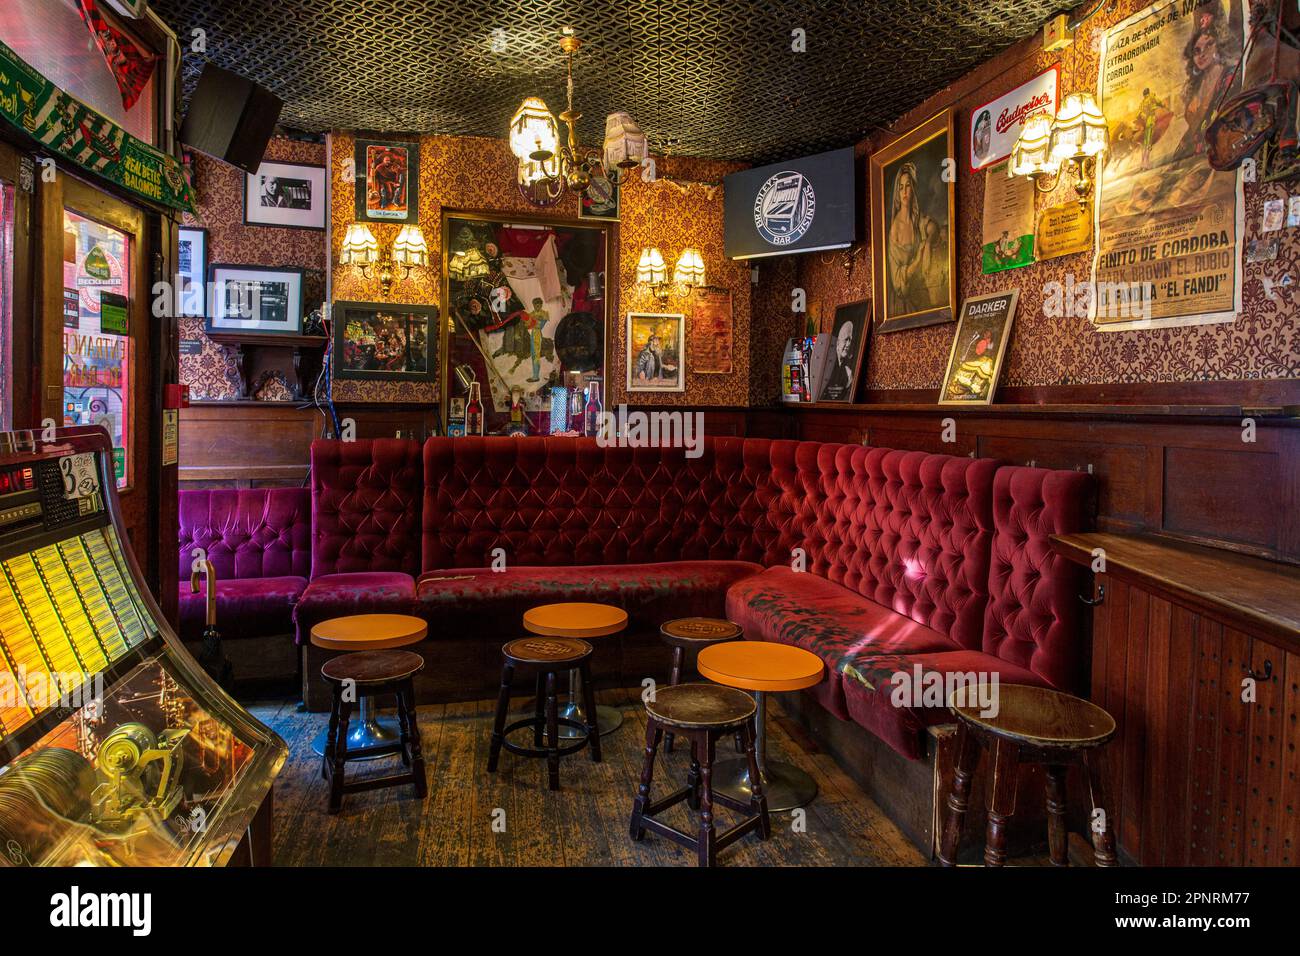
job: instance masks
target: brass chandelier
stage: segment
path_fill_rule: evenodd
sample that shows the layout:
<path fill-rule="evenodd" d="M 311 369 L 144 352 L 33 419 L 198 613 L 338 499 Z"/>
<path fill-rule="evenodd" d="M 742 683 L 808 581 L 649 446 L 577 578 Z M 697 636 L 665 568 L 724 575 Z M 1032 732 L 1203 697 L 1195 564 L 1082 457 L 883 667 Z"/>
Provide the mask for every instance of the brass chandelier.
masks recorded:
<path fill-rule="evenodd" d="M 530 96 L 525 99 L 511 120 L 509 137 L 512 151 L 518 161 L 517 183 L 521 194 L 531 203 L 541 206 L 555 205 L 567 190 L 580 194 L 587 190 L 595 177 L 601 177 L 616 186 L 627 178 L 631 170 L 641 165 L 648 152 L 646 136 L 627 112 L 614 112 L 607 117 L 603 150 L 580 146 L 575 128 L 582 114 L 574 109 L 573 58 L 582 43 L 571 28 L 564 28 L 559 44 L 566 57 L 566 109 L 559 116 L 565 127 L 565 135 L 561 136 L 556 120 L 540 97 Z"/>

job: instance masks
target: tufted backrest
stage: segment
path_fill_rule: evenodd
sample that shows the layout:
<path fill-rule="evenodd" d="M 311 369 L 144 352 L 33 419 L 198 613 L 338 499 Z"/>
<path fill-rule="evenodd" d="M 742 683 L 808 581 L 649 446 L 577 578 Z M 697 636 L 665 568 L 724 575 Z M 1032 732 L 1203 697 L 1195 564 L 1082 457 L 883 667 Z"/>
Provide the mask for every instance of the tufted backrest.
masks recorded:
<path fill-rule="evenodd" d="M 195 548 L 202 548 L 214 566 L 218 580 L 287 576 L 308 577 L 311 569 L 310 532 L 310 501 L 307 489 L 185 490 L 179 491 L 179 579 L 183 587 L 188 587 Z"/>
<path fill-rule="evenodd" d="M 423 569 L 483 566 L 491 562 L 495 549 L 501 549 L 510 563 L 524 565 L 569 565 L 703 559 L 764 560 L 789 533 L 765 518 L 774 496 L 765 442 L 750 443 L 737 439 L 709 439 L 703 456 L 689 459 L 682 448 L 603 448 L 593 439 L 554 437 L 531 439 L 434 437 L 424 448 Z"/>
<path fill-rule="evenodd" d="M 313 441 L 311 448 L 312 542 L 312 577 L 345 572 L 399 571 L 417 575 L 420 565 L 420 513 L 422 486 L 419 442 L 392 439 L 343 442 L 330 440 Z"/>
<path fill-rule="evenodd" d="M 430 438 L 424 449 L 423 569 L 487 566 L 498 547 L 509 563 L 524 565 L 614 564 L 696 559 L 739 559 L 769 565 L 801 563 L 807 571 L 824 576 L 952 637 L 964 647 L 978 647 L 987 594 L 988 555 L 992 533 L 991 486 L 996 462 L 849 445 L 709 437 L 700 458 L 687 458 L 682 448 L 603 448 L 592 439 Z"/>
<path fill-rule="evenodd" d="M 965 648 L 979 648 L 987 595 L 989 551 L 993 532 L 992 487 L 996 461 L 878 448 L 841 445 L 812 445 L 817 458 L 804 482 L 806 503 L 801 521 L 810 559 L 809 569 L 946 635 Z"/>
<path fill-rule="evenodd" d="M 994 534 L 989 574 L 990 598 L 984 620 L 983 651 L 1032 670 L 1055 687 L 1069 691 L 1082 691 L 1086 656 L 1084 642 L 1079 638 L 1082 568 L 1054 553 L 1049 536 L 1085 530 L 1092 486 L 1089 474 L 1024 467 L 1003 467 L 997 470 L 993 485 Z"/>

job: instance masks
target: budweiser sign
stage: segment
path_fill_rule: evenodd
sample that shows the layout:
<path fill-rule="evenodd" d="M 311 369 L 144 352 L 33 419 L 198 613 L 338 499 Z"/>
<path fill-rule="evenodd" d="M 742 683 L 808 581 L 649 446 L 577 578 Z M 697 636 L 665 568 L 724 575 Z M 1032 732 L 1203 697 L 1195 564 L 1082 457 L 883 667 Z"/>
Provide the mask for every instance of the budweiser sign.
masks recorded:
<path fill-rule="evenodd" d="M 998 98 L 975 109 L 971 114 L 971 143 L 970 166 L 975 171 L 1002 161 L 1009 156 L 1026 120 L 1039 112 L 1055 112 L 1059 103 L 1059 66 L 1054 66 L 1024 84 Z"/>

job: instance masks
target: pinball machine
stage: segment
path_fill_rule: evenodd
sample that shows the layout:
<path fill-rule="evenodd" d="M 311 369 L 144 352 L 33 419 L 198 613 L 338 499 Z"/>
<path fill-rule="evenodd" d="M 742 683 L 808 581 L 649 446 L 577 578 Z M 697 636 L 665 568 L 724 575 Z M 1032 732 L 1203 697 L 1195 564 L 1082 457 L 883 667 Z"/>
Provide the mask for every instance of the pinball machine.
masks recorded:
<path fill-rule="evenodd" d="M 0 434 L 0 866 L 92 865 L 115 866 L 216 866 L 256 858 L 244 837 L 255 831 L 269 837 L 270 792 L 287 753 L 283 741 L 235 702 L 205 673 L 168 625 L 142 579 L 119 520 L 111 443 L 102 428 L 57 429 L 49 442 L 30 432 Z"/>

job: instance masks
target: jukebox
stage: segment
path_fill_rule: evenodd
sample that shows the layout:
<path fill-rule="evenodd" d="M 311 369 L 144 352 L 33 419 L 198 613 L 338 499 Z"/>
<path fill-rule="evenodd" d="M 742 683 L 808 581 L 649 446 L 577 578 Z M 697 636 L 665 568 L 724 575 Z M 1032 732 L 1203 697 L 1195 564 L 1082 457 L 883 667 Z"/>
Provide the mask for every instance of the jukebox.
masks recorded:
<path fill-rule="evenodd" d="M 142 581 L 119 521 L 111 444 L 101 428 L 56 430 L 49 442 L 32 433 L 0 434 L 0 866 L 83 865 L 223 865 L 229 862 L 266 800 L 287 752 L 281 739 L 246 712 L 206 675 L 169 627 Z"/>

